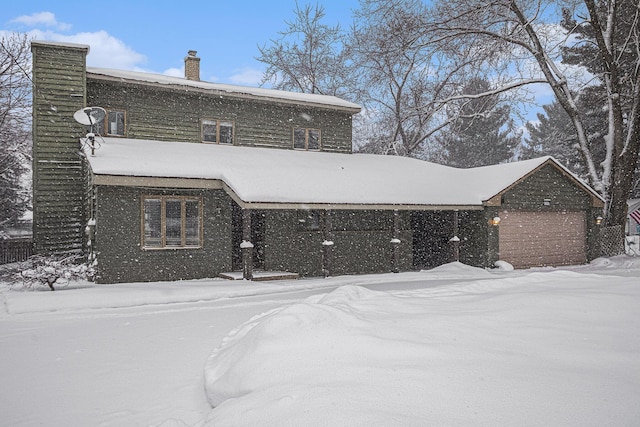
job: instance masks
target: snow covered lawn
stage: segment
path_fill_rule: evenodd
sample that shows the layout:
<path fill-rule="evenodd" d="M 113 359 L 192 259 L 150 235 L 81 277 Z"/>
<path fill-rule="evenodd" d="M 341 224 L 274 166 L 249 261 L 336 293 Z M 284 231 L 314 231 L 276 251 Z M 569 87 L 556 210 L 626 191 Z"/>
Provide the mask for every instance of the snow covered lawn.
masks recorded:
<path fill-rule="evenodd" d="M 327 295 L 313 296 L 302 302 L 278 309 L 252 320 L 233 332 L 206 364 L 208 399 L 215 407 L 209 425 L 281 425 L 284 419 L 288 425 L 346 426 L 433 425 L 537 425 L 541 426 L 562 425 L 631 425 L 640 420 L 640 333 L 640 283 L 635 279 L 606 277 L 563 271 L 530 273 L 520 277 L 475 281 L 441 287 L 390 294 L 354 286 L 342 287 Z"/>
<path fill-rule="evenodd" d="M 640 258 L 599 259 L 589 266 L 521 271 L 486 271 L 453 263 L 427 272 L 264 283 L 205 281 L 164 284 L 96 286 L 52 292 L 20 292 L 2 289 L 3 309 L 0 313 L 0 376 L 3 380 L 0 396 L 1 425 L 51 425 L 274 426 L 505 425 L 636 426 L 640 415 Z"/>

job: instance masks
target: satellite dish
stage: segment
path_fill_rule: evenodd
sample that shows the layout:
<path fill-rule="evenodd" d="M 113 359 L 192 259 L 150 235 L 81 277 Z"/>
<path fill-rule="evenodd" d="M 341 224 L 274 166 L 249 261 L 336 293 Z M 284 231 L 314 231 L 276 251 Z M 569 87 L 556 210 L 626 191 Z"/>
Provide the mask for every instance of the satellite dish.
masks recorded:
<path fill-rule="evenodd" d="M 100 107 L 86 107 L 75 112 L 73 116 L 74 120 L 83 125 L 91 126 L 97 123 L 102 122 L 106 115 L 106 110 Z"/>

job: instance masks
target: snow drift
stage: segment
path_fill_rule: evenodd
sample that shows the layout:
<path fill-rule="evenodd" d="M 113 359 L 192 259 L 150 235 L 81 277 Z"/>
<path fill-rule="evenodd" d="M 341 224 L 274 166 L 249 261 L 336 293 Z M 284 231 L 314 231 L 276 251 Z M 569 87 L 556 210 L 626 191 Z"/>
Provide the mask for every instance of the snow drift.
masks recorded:
<path fill-rule="evenodd" d="M 473 281 L 458 285 L 392 293 L 372 291 L 353 285 L 257 316 L 231 332 L 209 358 L 205 368 L 205 389 L 212 408 L 206 425 L 263 426 L 302 425 L 306 426 L 473 425 L 633 425 L 640 417 L 640 409 L 635 401 L 640 387 L 640 334 L 640 288 L 634 279 L 583 274 L 569 271 L 553 271 L 522 276 Z"/>

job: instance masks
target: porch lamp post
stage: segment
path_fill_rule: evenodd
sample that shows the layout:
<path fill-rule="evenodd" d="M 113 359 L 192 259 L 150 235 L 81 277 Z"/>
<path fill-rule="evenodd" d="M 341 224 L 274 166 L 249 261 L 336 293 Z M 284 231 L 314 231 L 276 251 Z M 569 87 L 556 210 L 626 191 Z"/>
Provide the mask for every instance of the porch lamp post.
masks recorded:
<path fill-rule="evenodd" d="M 325 210 L 323 217 L 322 226 L 323 237 L 322 248 L 322 272 L 324 277 L 330 276 L 332 268 L 332 260 L 333 256 L 332 252 L 334 243 L 332 237 L 332 210 Z"/>
<path fill-rule="evenodd" d="M 394 209 L 393 214 L 392 237 L 391 241 L 392 249 L 392 273 L 399 273 L 399 254 L 400 248 L 399 248 L 401 241 L 399 238 L 399 211 L 396 209 Z"/>
<path fill-rule="evenodd" d="M 251 242 L 251 211 L 248 209 L 242 209 L 242 241 L 240 245 L 242 254 L 243 268 L 243 279 L 248 280 L 253 280 L 253 250 L 254 246 Z"/>
<path fill-rule="evenodd" d="M 457 262 L 459 261 L 459 244 L 460 240 L 458 236 L 459 228 L 459 212 L 457 209 L 453 211 L 453 237 L 449 240 L 452 245 L 452 261 Z"/>

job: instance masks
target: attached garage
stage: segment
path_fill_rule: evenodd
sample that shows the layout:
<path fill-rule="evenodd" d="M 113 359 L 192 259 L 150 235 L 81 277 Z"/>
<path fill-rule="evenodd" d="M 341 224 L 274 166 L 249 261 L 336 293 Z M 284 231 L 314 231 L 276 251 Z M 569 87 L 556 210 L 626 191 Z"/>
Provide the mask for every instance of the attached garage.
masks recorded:
<path fill-rule="evenodd" d="M 516 268 L 521 268 L 583 264 L 597 256 L 595 252 L 596 222 L 597 217 L 602 214 L 603 201 L 600 196 L 555 161 L 549 159 L 510 184 L 493 197 L 485 201 L 485 213 L 497 216 L 494 226 L 489 225 L 489 261 L 500 259 L 508 262 Z"/>
<path fill-rule="evenodd" d="M 586 216 L 584 211 L 575 212 L 559 211 L 551 212 L 507 211 L 502 210 L 500 214 L 499 247 L 499 257 L 517 268 L 582 264 L 587 261 Z"/>

